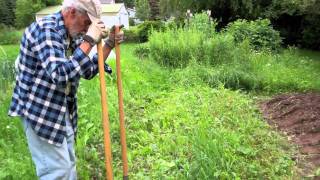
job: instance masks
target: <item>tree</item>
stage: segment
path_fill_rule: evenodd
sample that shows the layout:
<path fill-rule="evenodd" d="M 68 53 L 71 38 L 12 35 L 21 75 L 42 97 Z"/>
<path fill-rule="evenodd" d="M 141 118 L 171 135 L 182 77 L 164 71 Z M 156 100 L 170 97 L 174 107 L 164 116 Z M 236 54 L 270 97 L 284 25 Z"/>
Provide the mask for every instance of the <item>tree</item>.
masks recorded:
<path fill-rule="evenodd" d="M 51 6 L 58 5 L 62 3 L 62 0 L 42 0 L 42 2 L 47 8 L 47 6 Z"/>
<path fill-rule="evenodd" d="M 185 14 L 188 8 L 191 7 L 191 2 L 184 0 L 160 0 L 160 14 L 162 19 L 166 19 L 172 17 L 174 17 L 178 19 L 182 19 L 185 18 L 186 15 Z"/>
<path fill-rule="evenodd" d="M 1 0 L 0 3 L 0 24 L 3 24 L 9 26 L 13 26 L 15 22 L 15 16 L 14 12 L 16 4 L 16 1 L 14 0 Z"/>
<path fill-rule="evenodd" d="M 150 10 L 148 0 L 136 0 L 135 4 L 136 10 L 136 17 L 139 19 L 143 21 L 149 19 L 150 14 Z"/>
<path fill-rule="evenodd" d="M 35 20 L 35 13 L 45 6 L 44 5 L 40 0 L 35 1 L 29 0 L 17 0 L 16 5 L 16 11 L 15 16 L 16 14 L 16 27 L 20 28 L 25 27 Z"/>
<path fill-rule="evenodd" d="M 279 1 L 273 0 L 264 13 L 266 17 L 270 18 L 272 20 L 272 24 L 279 30 L 281 34 L 284 38 L 284 43 L 291 45 L 300 45 L 305 48 L 320 49 L 320 0 L 285 0 Z"/>
<path fill-rule="evenodd" d="M 126 7 L 133 8 L 135 5 L 135 0 L 117 0 L 114 2 L 119 3 L 124 3 Z"/>
<path fill-rule="evenodd" d="M 150 11 L 150 15 L 149 19 L 152 20 L 159 20 L 160 18 L 160 1 L 158 0 L 151 0 L 147 1 L 149 2 Z"/>
<path fill-rule="evenodd" d="M 252 20 L 262 16 L 261 12 L 271 4 L 273 0 L 213 0 L 209 1 L 205 0 L 160 0 L 160 6 L 161 18 L 167 18 L 173 16 L 177 18 L 185 18 L 185 14 L 188 8 L 194 13 L 199 13 L 204 10 L 211 10 L 212 16 L 220 21 L 220 26 L 223 27 L 231 21 L 233 21 L 239 18 L 252 19 Z M 153 12 L 153 10 L 150 11 Z"/>
<path fill-rule="evenodd" d="M 304 16 L 305 17 L 303 23 L 302 22 L 303 27 L 302 34 L 302 45 L 305 47 L 320 50 L 320 0 L 312 1 L 303 0 L 303 2 L 300 6 L 301 8 L 301 12 Z"/>
<path fill-rule="evenodd" d="M 16 13 L 15 11 L 16 19 L 16 27 L 21 28 L 27 26 L 32 22 L 35 20 L 35 14 L 43 8 L 49 6 L 61 4 L 61 0 L 17 0 L 16 5 Z"/>
<path fill-rule="evenodd" d="M 258 18 L 269 18 L 275 28 L 281 32 L 281 36 L 284 37 L 284 43 L 292 45 L 300 44 L 302 46 L 316 49 L 320 49 L 320 0 L 241 0 L 213 0 L 209 1 L 205 0 L 160 0 L 161 16 L 166 18 L 171 16 L 180 17 L 185 17 L 185 13 L 188 8 L 194 13 L 198 13 L 204 10 L 211 10 L 211 16 L 219 21 L 218 28 L 220 29 L 224 27 L 229 23 L 238 19 L 254 20 Z"/>

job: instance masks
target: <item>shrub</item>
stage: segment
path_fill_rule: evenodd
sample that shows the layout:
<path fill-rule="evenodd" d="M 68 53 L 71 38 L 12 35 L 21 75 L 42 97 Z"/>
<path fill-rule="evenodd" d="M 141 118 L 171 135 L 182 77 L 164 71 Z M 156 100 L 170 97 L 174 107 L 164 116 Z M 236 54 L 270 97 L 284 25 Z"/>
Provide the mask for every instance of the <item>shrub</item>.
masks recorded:
<path fill-rule="evenodd" d="M 139 37 L 137 33 L 137 28 L 135 27 L 131 27 L 131 28 L 127 30 L 125 28 L 124 32 L 125 38 L 125 42 L 139 42 Z"/>
<path fill-rule="evenodd" d="M 233 55 L 233 51 L 237 48 L 234 43 L 233 38 L 233 37 L 227 34 L 218 34 L 204 42 L 203 49 L 204 58 L 207 63 L 214 66 L 215 65 L 219 64 L 232 62 L 234 60 Z"/>
<path fill-rule="evenodd" d="M 134 26 L 135 24 L 134 18 L 131 18 L 130 16 L 129 21 L 129 26 Z"/>
<path fill-rule="evenodd" d="M 166 31 L 168 29 L 176 29 L 181 26 L 182 26 L 181 23 L 178 22 L 174 19 L 169 19 L 169 20 L 165 22 L 165 27 Z"/>
<path fill-rule="evenodd" d="M 248 39 L 255 50 L 267 49 L 274 50 L 279 50 L 281 45 L 282 40 L 278 31 L 274 30 L 270 25 L 270 20 L 266 19 L 259 19 L 254 21 L 238 20 L 229 24 L 226 30 L 228 32 L 232 34 L 234 38 L 237 43 L 241 42 L 246 39 Z"/>
<path fill-rule="evenodd" d="M 159 21 L 146 21 L 143 23 L 138 25 L 137 30 L 137 32 L 139 39 L 140 42 L 147 42 L 148 40 L 149 35 L 152 29 L 157 31 L 163 29 L 164 27 L 163 23 Z"/>

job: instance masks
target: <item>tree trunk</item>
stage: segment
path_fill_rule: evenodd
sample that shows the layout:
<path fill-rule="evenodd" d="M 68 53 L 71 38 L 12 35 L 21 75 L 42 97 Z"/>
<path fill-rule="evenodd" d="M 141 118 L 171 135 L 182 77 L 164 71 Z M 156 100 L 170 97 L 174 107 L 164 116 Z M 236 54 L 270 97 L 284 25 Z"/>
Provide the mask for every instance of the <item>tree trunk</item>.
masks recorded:
<path fill-rule="evenodd" d="M 150 20 L 159 20 L 160 18 L 160 1 L 158 0 L 149 0 L 150 12 Z"/>

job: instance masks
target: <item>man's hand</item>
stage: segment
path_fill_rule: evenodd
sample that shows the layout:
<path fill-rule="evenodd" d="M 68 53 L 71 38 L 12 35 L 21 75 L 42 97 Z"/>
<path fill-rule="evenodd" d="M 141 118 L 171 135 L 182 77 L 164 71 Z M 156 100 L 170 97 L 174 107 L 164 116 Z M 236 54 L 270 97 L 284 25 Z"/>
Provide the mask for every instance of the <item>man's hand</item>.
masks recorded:
<path fill-rule="evenodd" d="M 112 27 L 109 33 L 108 37 L 105 41 L 105 43 L 109 48 L 113 49 L 115 46 L 115 42 L 119 43 L 119 44 L 123 42 L 124 40 L 124 33 L 121 29 L 123 27 L 120 27 L 120 30 L 118 34 L 115 35 L 115 27 Z"/>
<path fill-rule="evenodd" d="M 92 24 L 90 25 L 86 34 L 82 39 L 90 43 L 91 46 L 93 46 L 98 43 L 104 38 L 107 37 L 108 33 L 108 29 L 107 29 L 102 21 L 97 21 L 99 22 L 92 22 Z"/>

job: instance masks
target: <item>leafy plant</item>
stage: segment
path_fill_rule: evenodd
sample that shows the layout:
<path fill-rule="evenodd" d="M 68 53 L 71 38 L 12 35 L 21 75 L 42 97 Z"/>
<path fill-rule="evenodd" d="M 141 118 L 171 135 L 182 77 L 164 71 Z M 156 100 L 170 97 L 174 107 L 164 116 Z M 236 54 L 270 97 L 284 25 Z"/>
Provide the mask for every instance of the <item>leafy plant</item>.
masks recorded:
<path fill-rule="evenodd" d="M 140 42 L 147 42 L 148 40 L 149 35 L 151 32 L 151 30 L 158 31 L 165 27 L 164 26 L 162 22 L 158 21 L 146 21 L 137 26 L 137 32 Z"/>
<path fill-rule="evenodd" d="M 136 27 L 130 27 L 130 29 L 129 30 L 125 29 L 124 28 L 125 42 L 133 43 L 131 42 L 139 42 L 139 38 L 138 34 L 137 29 Z"/>
<path fill-rule="evenodd" d="M 254 21 L 238 20 L 233 22 L 229 24 L 226 30 L 228 32 L 232 34 L 234 38 L 237 43 L 244 41 L 245 39 L 249 40 L 250 44 L 254 47 L 255 50 L 268 49 L 272 50 L 279 51 L 281 44 L 281 38 L 279 32 L 273 29 L 271 26 L 270 20 L 266 19 L 259 19 Z"/>

